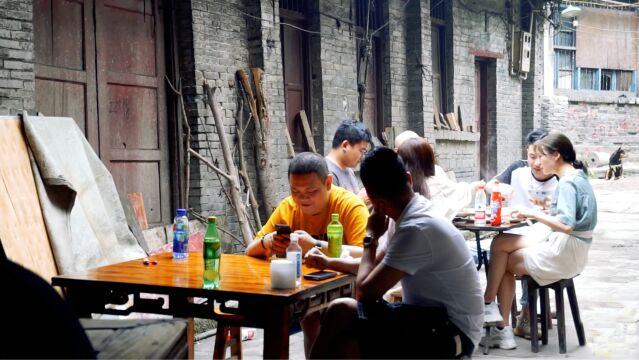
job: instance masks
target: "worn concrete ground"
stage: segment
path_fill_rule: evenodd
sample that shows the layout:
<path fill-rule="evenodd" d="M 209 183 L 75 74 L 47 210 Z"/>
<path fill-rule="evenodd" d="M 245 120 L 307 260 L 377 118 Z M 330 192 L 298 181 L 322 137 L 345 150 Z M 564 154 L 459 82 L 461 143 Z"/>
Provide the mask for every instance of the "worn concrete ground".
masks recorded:
<path fill-rule="evenodd" d="M 530 351 L 530 341 L 517 337 L 517 350 L 491 349 L 489 355 L 484 356 L 479 348 L 475 353 L 474 358 L 530 358 L 535 357 L 558 358 L 612 358 L 639 359 L 639 175 L 634 173 L 621 180 L 614 181 L 592 180 L 597 196 L 599 213 L 598 225 L 595 231 L 595 237 L 589 255 L 589 263 L 583 273 L 575 279 L 575 284 L 581 315 L 585 328 L 587 344 L 583 347 L 579 347 L 567 299 L 565 299 L 566 312 L 567 354 L 560 356 L 555 325 L 549 334 L 549 345 L 540 347 L 540 353 L 534 354 Z M 256 338 L 243 343 L 243 356 L 248 359 L 262 357 L 263 334 L 259 329 Z M 200 359 L 212 359 L 214 337 L 197 342 L 195 358 Z M 304 359 L 302 335 L 298 333 L 290 337 L 290 356 L 294 359 Z M 481 279 L 485 282 L 485 277 L 482 273 Z"/>

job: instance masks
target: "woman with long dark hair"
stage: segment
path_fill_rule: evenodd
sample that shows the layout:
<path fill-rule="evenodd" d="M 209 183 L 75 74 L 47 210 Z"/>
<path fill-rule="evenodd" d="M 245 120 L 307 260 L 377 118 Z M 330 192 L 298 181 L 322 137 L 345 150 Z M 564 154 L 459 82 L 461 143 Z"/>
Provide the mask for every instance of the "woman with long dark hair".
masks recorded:
<path fill-rule="evenodd" d="M 573 145 L 565 135 L 557 132 L 552 133 L 534 143 L 540 155 L 537 160 L 544 174 L 555 175 L 560 179 L 548 213 L 539 210 L 523 208 L 514 210 L 512 216 L 520 218 L 531 218 L 549 227 L 549 232 L 543 233 L 538 232 L 529 236 L 514 235 L 495 239 L 491 245 L 491 264 L 484 300 L 491 308 L 496 297 L 499 301 L 499 310 L 504 320 L 501 328 L 491 328 L 492 343 L 499 342 L 502 349 L 516 347 L 512 331 L 508 323 L 515 287 L 515 275 L 530 275 L 539 285 L 546 285 L 562 279 L 572 278 L 581 272 L 587 263 L 588 253 L 597 219 L 597 207 L 595 195 L 584 171 L 583 163 L 577 160 Z"/>
<path fill-rule="evenodd" d="M 435 160 L 435 156 L 432 148 L 424 138 L 409 138 L 401 143 L 397 150 L 404 162 L 413 179 L 413 190 L 430 199 L 436 212 L 441 215 L 450 220 L 464 207 L 470 205 L 473 199 L 473 196 L 479 187 L 485 184 L 482 180 L 470 183 L 464 182 L 455 182 L 449 179 L 442 168 L 436 165 Z"/>

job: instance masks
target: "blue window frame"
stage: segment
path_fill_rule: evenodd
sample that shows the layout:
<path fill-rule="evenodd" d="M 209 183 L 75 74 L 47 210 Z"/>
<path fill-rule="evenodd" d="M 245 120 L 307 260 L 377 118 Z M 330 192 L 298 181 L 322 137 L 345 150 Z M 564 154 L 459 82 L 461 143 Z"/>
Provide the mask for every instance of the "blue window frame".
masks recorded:
<path fill-rule="evenodd" d="M 637 75 L 635 71 L 608 69 L 586 68 L 580 68 L 576 66 L 576 29 L 573 25 L 574 18 L 566 19 L 561 17 L 559 11 L 553 11 L 553 19 L 555 23 L 560 24 L 556 30 L 553 39 L 555 60 L 554 67 L 554 88 L 559 89 L 590 90 L 605 91 L 629 91 L 636 92 Z"/>

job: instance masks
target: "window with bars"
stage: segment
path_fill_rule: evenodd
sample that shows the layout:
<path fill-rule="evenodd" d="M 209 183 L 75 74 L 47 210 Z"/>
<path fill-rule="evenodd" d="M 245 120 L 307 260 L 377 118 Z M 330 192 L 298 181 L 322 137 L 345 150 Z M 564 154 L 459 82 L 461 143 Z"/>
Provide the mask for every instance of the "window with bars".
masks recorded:
<path fill-rule="evenodd" d="M 598 90 L 599 86 L 598 69 L 582 68 L 580 71 L 580 89 L 591 90 Z"/>
<path fill-rule="evenodd" d="M 555 87 L 559 89 L 573 89 L 573 73 L 575 65 L 575 50 L 555 49 L 555 66 L 556 72 L 555 83 Z"/>
<path fill-rule="evenodd" d="M 635 71 L 609 69 L 583 68 L 577 67 L 576 62 L 576 29 L 574 25 L 574 18 L 566 19 L 560 17 L 560 11 L 553 11 L 553 21 L 559 25 L 554 34 L 553 40 L 555 59 L 555 76 L 554 81 L 556 89 L 594 90 L 601 91 L 636 91 L 636 76 Z"/>
<path fill-rule="evenodd" d="M 279 2 L 279 6 L 280 8 L 295 12 L 301 13 L 305 13 L 306 7 L 305 9 L 306 1 L 304 0 L 280 0 Z"/>
<path fill-rule="evenodd" d="M 369 29 L 375 30 L 382 26 L 382 4 L 380 0 L 356 0 L 356 15 L 357 13 L 356 21 L 356 25 L 366 29 L 367 20 L 368 18 Z M 370 5 L 370 14 L 369 11 L 369 3 Z"/>
<path fill-rule="evenodd" d="M 632 71 L 606 69 L 578 68 L 579 76 L 579 80 L 578 89 L 585 90 L 618 91 L 634 91 L 634 72 Z"/>
<path fill-rule="evenodd" d="M 431 0 L 430 3 L 430 14 L 431 18 L 433 18 L 441 20 L 446 20 L 445 11 L 445 0 Z"/>
<path fill-rule="evenodd" d="M 450 111 L 448 108 L 448 94 L 449 86 L 447 76 L 448 59 L 447 48 L 452 47 L 452 38 L 447 38 L 447 29 L 446 22 L 448 14 L 452 13 L 452 5 L 443 0 L 430 0 L 431 31 L 431 46 L 433 101 L 433 111 L 436 116 L 441 113 L 445 114 Z"/>

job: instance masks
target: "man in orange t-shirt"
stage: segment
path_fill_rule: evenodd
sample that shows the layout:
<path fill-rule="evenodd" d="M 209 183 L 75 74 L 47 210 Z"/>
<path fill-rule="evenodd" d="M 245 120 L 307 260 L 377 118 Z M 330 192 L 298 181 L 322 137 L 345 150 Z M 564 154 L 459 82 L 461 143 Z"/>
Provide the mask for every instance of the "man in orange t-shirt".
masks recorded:
<path fill-rule="evenodd" d="M 287 224 L 299 237 L 299 243 L 304 254 L 315 246 L 326 253 L 328 249 L 326 230 L 331 220 L 331 213 L 338 213 L 343 229 L 343 249 L 348 249 L 350 256 L 361 258 L 363 242 L 369 215 L 367 207 L 359 197 L 347 190 L 337 186 L 332 186 L 332 178 L 329 174 L 325 159 L 316 153 L 304 152 L 295 156 L 289 164 L 288 173 L 291 195 L 282 200 L 267 222 L 257 234 L 254 241 L 246 248 L 246 255 L 257 257 L 267 257 L 273 254 L 284 254 L 290 242 L 288 235 L 277 235 L 275 224 Z M 304 335 L 305 352 L 307 356 L 320 328 L 320 319 L 319 312 L 313 312 L 306 315 L 300 322 Z"/>
<path fill-rule="evenodd" d="M 299 241 L 304 254 L 313 247 L 321 248 L 325 251 L 328 247 L 326 233 L 327 227 L 331 220 L 331 213 L 337 213 L 344 230 L 343 244 L 348 245 L 349 254 L 359 257 L 369 214 L 366 206 L 356 195 L 342 188 L 332 185 L 332 177 L 328 175 L 328 171 L 325 160 L 319 154 L 304 152 L 294 157 L 289 165 L 288 173 L 291 195 L 282 200 L 267 222 L 257 234 L 254 241 L 247 247 L 245 254 L 258 257 L 267 256 L 273 253 L 284 254 L 289 243 L 288 235 L 277 235 L 275 224 L 288 224 L 293 231 L 299 235 Z"/>

